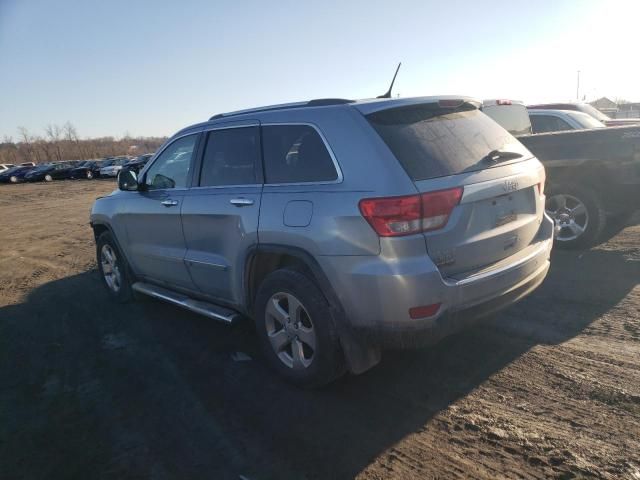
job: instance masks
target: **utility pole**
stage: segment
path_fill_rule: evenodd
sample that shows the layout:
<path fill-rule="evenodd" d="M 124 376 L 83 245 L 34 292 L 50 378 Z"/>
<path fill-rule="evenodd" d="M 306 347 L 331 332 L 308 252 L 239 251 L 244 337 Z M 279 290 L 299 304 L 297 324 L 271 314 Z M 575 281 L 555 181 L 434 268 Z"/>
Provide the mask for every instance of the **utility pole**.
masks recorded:
<path fill-rule="evenodd" d="M 580 101 L 579 100 L 579 96 L 580 80 L 580 70 L 578 70 L 577 73 L 577 79 L 576 96 L 576 100 Z"/>

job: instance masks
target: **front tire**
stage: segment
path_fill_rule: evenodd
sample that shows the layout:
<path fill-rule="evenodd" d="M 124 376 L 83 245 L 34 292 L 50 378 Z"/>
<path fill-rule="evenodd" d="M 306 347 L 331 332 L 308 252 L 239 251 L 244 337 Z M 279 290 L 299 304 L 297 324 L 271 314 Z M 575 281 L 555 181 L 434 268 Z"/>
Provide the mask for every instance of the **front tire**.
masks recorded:
<path fill-rule="evenodd" d="M 46 182 L 50 182 L 54 179 L 53 178 L 50 174 L 46 174 L 48 175 L 45 175 L 44 179 Z"/>
<path fill-rule="evenodd" d="M 571 249 L 583 249 L 593 247 L 599 240 L 607 222 L 606 213 L 601 200 L 593 190 L 580 185 L 552 186 L 547 193 L 547 197 L 545 209 L 547 213 L 554 221 L 554 233 L 555 245 L 560 248 Z"/>
<path fill-rule="evenodd" d="M 119 249 L 110 232 L 107 231 L 102 233 L 98 238 L 97 243 L 97 262 L 103 285 L 104 285 L 112 299 L 120 303 L 125 303 L 130 301 L 133 297 L 131 277 L 127 262 Z"/>
<path fill-rule="evenodd" d="M 282 269 L 269 274 L 260 286 L 255 303 L 255 319 L 257 331 L 265 356 L 274 370 L 291 383 L 304 387 L 320 387 L 333 381 L 344 372 L 344 361 L 336 328 L 327 301 L 317 286 L 304 274 L 298 271 L 289 269 Z"/>
<path fill-rule="evenodd" d="M 86 174 L 86 178 L 90 180 L 93 179 L 93 172 L 90 170 L 88 170 Z"/>

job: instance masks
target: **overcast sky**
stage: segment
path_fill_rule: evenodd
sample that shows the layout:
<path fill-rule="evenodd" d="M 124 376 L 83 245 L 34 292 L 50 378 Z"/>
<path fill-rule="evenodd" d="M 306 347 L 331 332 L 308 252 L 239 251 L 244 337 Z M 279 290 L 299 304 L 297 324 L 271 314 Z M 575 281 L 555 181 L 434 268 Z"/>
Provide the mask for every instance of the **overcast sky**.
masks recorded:
<path fill-rule="evenodd" d="M 17 126 L 25 126 L 33 133 L 42 135 L 46 124 L 72 121 L 81 136 L 169 135 L 182 127 L 208 118 L 215 113 L 255 106 L 324 97 L 366 98 L 385 92 L 398 60 L 404 62 L 393 93 L 407 96 L 461 94 L 484 98 L 512 98 L 532 102 L 576 99 L 576 70 L 581 70 L 581 92 L 589 101 L 601 96 L 640 101 L 640 63 L 638 59 L 638 20 L 640 16 L 640 0 L 618 1 L 579 0 L 435 1 L 420 0 L 358 1 L 239 1 L 29 0 L 0 0 L 0 136 L 17 134 Z"/>

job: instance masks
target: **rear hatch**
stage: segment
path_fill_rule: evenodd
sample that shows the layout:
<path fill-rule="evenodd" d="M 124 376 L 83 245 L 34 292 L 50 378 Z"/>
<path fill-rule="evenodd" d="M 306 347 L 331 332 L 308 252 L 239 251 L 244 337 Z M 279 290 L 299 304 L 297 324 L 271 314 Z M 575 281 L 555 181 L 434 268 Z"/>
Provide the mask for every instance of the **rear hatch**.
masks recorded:
<path fill-rule="evenodd" d="M 423 228 L 428 253 L 445 277 L 459 277 L 487 267 L 527 248 L 534 241 L 545 209 L 539 193 L 544 181 L 544 168 L 524 146 L 505 130 L 477 109 L 473 103 L 448 99 L 381 109 L 365 115 L 367 119 L 402 165 L 422 196 L 425 211 L 429 211 L 429 202 L 442 200 L 437 192 L 443 192 L 450 198 L 449 191 L 462 193 L 458 201 L 447 211 L 439 211 L 436 204 L 435 214 L 447 216 L 442 223 L 437 222 Z"/>

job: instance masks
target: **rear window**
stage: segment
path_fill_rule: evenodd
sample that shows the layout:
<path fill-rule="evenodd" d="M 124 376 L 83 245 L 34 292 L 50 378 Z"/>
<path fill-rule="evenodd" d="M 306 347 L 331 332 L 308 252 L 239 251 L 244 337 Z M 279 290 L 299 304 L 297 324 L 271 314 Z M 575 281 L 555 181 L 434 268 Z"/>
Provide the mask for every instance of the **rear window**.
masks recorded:
<path fill-rule="evenodd" d="M 413 180 L 417 181 L 484 169 L 489 166 L 481 161 L 493 150 L 518 153 L 523 156 L 518 161 L 531 157 L 529 153 L 514 137 L 492 120 L 474 107 L 465 105 L 454 111 L 441 109 L 436 104 L 421 104 L 389 109 L 367 115 L 367 119 Z"/>
<path fill-rule="evenodd" d="M 517 136 L 531 133 L 531 125 L 526 107 L 519 104 L 514 104 L 510 105 L 494 105 L 484 106 L 482 111 L 513 135 Z"/>

